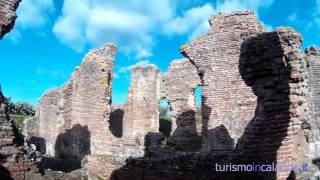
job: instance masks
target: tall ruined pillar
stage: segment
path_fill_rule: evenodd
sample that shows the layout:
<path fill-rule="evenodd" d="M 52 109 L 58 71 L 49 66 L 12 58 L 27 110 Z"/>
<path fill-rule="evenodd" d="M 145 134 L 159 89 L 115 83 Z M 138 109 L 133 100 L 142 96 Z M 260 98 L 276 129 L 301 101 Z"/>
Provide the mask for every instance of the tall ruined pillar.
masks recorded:
<path fill-rule="evenodd" d="M 273 164 L 281 166 L 288 165 L 296 165 L 300 167 L 307 162 L 305 155 L 307 152 L 307 143 L 301 127 L 302 122 L 307 121 L 310 117 L 309 103 L 307 100 L 307 64 L 300 50 L 302 41 L 301 35 L 290 29 L 281 29 L 276 32 L 264 33 L 253 37 L 247 40 L 243 45 L 241 52 L 240 66 L 239 67 L 241 75 L 244 80 L 258 98 L 257 102 L 255 115 L 246 128 L 235 149 L 236 162 L 242 164 Z M 290 172 L 290 169 L 283 169 L 276 172 L 271 172 L 259 173 L 259 171 L 247 173 L 246 178 L 252 177 L 257 178 L 261 176 L 267 177 L 267 179 L 286 179 L 290 173 L 299 179 L 299 172 Z"/>
<path fill-rule="evenodd" d="M 159 132 L 159 111 L 158 111 L 160 94 L 159 90 L 160 86 L 160 71 L 153 65 L 146 67 L 136 67 L 132 69 L 131 78 L 131 85 L 129 90 L 128 95 L 127 101 L 124 107 L 125 110 L 124 115 L 123 129 L 123 133 L 125 137 L 138 137 L 144 139 L 146 134 L 149 132 Z"/>
<path fill-rule="evenodd" d="M 171 110 L 172 120 L 172 124 L 170 140 L 175 146 L 179 148 L 184 149 L 189 146 L 192 141 L 197 137 L 195 117 L 195 114 L 197 110 L 196 106 L 194 90 L 201 84 L 200 77 L 198 76 L 196 67 L 187 59 L 182 59 L 180 60 L 176 60 L 171 63 L 169 68 L 167 72 L 162 76 L 161 88 L 162 94 L 162 98 L 165 98 L 167 100 Z"/>
<path fill-rule="evenodd" d="M 69 81 L 62 87 L 48 91 L 40 100 L 37 106 L 35 117 L 27 123 L 28 134 L 29 138 L 42 139 L 45 144 L 45 153 L 57 157 L 74 157 L 81 160 L 85 155 L 92 153 L 97 154 L 103 154 L 109 151 L 109 144 L 112 144 L 116 138 L 109 129 L 109 118 L 111 111 L 111 97 L 113 73 L 114 59 L 117 49 L 113 44 L 108 44 L 99 49 L 91 51 L 84 58 L 80 66 L 76 68 Z"/>
<path fill-rule="evenodd" d="M 243 132 L 244 128 L 254 115 L 256 99 L 250 88 L 246 86 L 241 77 L 238 69 L 240 52 L 241 46 L 245 39 L 264 30 L 253 12 L 235 12 L 230 14 L 219 14 L 214 16 L 209 20 L 211 25 L 208 34 L 198 38 L 187 45 L 181 47 L 182 53 L 194 63 L 198 70 L 202 83 L 202 114 L 203 118 L 202 143 L 202 151 L 208 151 L 223 152 L 233 150 L 234 140 L 238 139 Z"/>
<path fill-rule="evenodd" d="M 308 84 L 310 96 L 310 101 L 312 109 L 312 117 L 310 122 L 306 123 L 307 127 L 305 128 L 309 128 L 311 137 L 309 141 L 310 145 L 310 154 L 312 159 L 319 159 L 320 157 L 320 103 L 320 48 L 314 47 L 309 47 L 305 52 L 307 61 L 308 63 L 309 83 Z"/>
<path fill-rule="evenodd" d="M 17 17 L 15 12 L 21 0 L 0 0 L 0 39 L 2 39 L 4 35 L 10 31 L 13 28 L 15 21 Z"/>

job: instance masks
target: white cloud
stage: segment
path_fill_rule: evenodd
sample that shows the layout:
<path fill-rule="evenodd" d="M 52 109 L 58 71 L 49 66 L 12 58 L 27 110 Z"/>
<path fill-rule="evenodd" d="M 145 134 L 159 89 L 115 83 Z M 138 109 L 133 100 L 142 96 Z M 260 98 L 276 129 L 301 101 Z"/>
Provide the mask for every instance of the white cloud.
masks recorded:
<path fill-rule="evenodd" d="M 119 70 L 119 73 L 126 73 L 130 71 L 132 70 L 130 69 L 132 69 L 139 66 L 144 67 L 151 65 L 152 65 L 149 60 L 141 60 L 143 61 L 139 61 L 135 64 L 123 67 L 122 66 Z"/>
<path fill-rule="evenodd" d="M 155 44 L 154 36 L 159 35 L 169 36 L 176 35 L 186 35 L 189 40 L 207 32 L 209 27 L 208 18 L 218 11 L 229 12 L 235 10 L 251 9 L 256 10 L 260 8 L 269 6 L 274 1 L 270 0 L 230 0 L 220 1 L 214 5 L 209 3 L 196 6 L 192 3 L 193 7 L 188 9 L 181 10 L 181 6 L 186 7 L 190 7 L 190 3 L 178 1 L 166 0 L 150 0 L 146 1 L 138 0 L 107 1 L 101 0 L 79 0 L 75 4 L 73 0 L 64 0 L 62 14 L 56 21 L 53 28 L 53 31 L 58 39 L 63 43 L 81 52 L 86 45 L 97 47 L 102 45 L 107 42 L 112 42 L 118 45 L 119 50 L 129 55 L 133 55 L 138 59 L 144 58 L 152 56 L 152 49 Z"/>
<path fill-rule="evenodd" d="M 43 28 L 48 22 L 50 14 L 54 11 L 54 5 L 53 0 L 24 0 L 22 1 L 21 1 L 17 10 L 17 15 L 18 17 L 15 24 L 15 28 L 12 31 L 7 37 L 8 38 L 14 43 L 18 42 L 22 36 L 22 31 L 26 29 L 36 29 L 40 31 L 42 31 L 41 28 Z M 38 35 L 44 35 L 44 33 L 42 32 L 38 33 Z"/>
<path fill-rule="evenodd" d="M 164 30 L 166 34 L 184 34 L 196 31 L 201 32 L 204 30 L 202 29 L 208 30 L 209 24 L 206 29 L 198 25 L 201 25 L 205 21 L 207 25 L 208 23 L 208 19 L 214 12 L 214 8 L 208 3 L 200 7 L 195 7 L 185 12 L 182 17 L 177 17 L 171 20 L 164 26 Z"/>
<path fill-rule="evenodd" d="M 22 0 L 17 10 L 17 14 L 18 18 L 15 25 L 21 28 L 35 28 L 42 27 L 47 23 L 49 15 L 51 14 L 54 9 L 54 5 L 53 0 Z"/>
<path fill-rule="evenodd" d="M 120 50 L 128 54 L 135 54 L 139 58 L 147 57 L 152 55 L 151 51 L 154 41 L 151 35 L 157 28 L 162 26 L 164 22 L 171 18 L 173 12 L 168 0 L 160 1 L 156 0 L 142 1 L 134 1 L 130 0 L 118 1 L 86 0 L 80 0 L 75 3 L 71 0 L 65 0 L 64 2 L 62 15 L 56 22 L 53 28 L 54 32 L 61 42 L 68 45 L 77 50 L 81 51 L 86 44 L 89 44 L 93 46 L 100 46 L 107 42 L 112 42 L 118 45 Z"/>

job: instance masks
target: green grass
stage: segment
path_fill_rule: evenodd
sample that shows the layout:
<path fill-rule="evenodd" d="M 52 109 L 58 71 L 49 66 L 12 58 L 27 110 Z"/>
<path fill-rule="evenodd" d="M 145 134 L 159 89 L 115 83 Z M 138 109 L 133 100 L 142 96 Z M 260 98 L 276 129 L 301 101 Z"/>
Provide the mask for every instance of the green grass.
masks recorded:
<path fill-rule="evenodd" d="M 14 114 L 10 114 L 10 120 L 11 118 L 17 127 L 20 133 L 21 133 L 24 127 L 24 122 L 28 117 L 29 119 L 29 116 L 23 115 Z"/>

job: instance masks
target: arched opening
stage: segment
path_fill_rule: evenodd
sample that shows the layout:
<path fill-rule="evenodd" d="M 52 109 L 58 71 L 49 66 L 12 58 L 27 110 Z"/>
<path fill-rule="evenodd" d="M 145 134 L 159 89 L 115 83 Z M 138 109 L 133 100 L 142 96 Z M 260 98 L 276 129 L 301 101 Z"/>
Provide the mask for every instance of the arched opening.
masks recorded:
<path fill-rule="evenodd" d="M 170 137 L 170 135 L 172 128 L 172 122 L 171 115 L 170 106 L 167 100 L 165 99 L 161 99 L 159 105 L 159 120 L 160 122 L 159 131 L 163 133 L 163 134 L 166 138 Z"/>

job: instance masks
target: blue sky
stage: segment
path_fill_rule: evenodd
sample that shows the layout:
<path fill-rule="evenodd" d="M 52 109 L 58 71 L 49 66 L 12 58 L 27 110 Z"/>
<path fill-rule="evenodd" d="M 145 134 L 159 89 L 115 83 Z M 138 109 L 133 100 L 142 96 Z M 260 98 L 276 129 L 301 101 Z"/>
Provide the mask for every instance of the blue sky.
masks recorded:
<path fill-rule="evenodd" d="M 227 12 L 246 9 L 255 11 L 266 28 L 272 30 L 279 26 L 292 26 L 303 35 L 304 41 L 303 48 L 313 45 L 320 46 L 320 0 L 310 0 L 306 1 L 296 0 L 219 0 L 215 1 L 193 0 L 113 0 L 23 0 L 17 12 L 18 16 L 15 28 L 0 41 L 1 60 L 0 83 L 6 96 L 12 97 L 13 101 L 26 101 L 35 105 L 40 97 L 46 90 L 60 86 L 67 81 L 74 68 L 79 65 L 83 57 L 89 49 L 99 47 L 108 42 L 112 42 L 118 46 L 119 51 L 115 61 L 115 75 L 113 91 L 113 103 L 123 103 L 126 99 L 130 76 L 130 68 L 138 64 L 143 65 L 156 64 L 162 72 L 166 70 L 171 61 L 183 57 L 179 52 L 180 45 L 187 43 L 191 39 L 205 33 L 209 26 L 207 20 L 210 16 L 220 11 Z"/>

